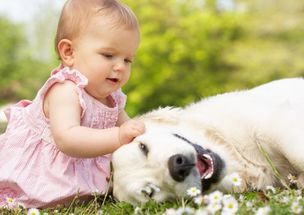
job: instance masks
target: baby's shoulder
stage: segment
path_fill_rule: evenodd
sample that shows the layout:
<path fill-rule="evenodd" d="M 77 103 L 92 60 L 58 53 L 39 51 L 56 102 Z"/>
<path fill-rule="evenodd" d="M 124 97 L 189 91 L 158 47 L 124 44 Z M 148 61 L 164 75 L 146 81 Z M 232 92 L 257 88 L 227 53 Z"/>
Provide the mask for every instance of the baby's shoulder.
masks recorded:
<path fill-rule="evenodd" d="M 79 97 L 77 91 L 77 87 L 75 83 L 71 81 L 67 80 L 65 82 L 59 83 L 54 84 L 49 90 L 45 96 L 44 101 L 43 110 L 44 108 L 44 112 L 48 117 L 49 110 L 51 107 L 56 108 L 61 107 L 65 105 L 70 105 L 74 106 L 79 104 Z"/>
<path fill-rule="evenodd" d="M 50 87 L 45 97 L 45 98 L 52 97 L 70 97 L 74 95 L 77 95 L 77 85 L 72 81 L 68 80 L 64 80 L 64 81 L 60 83 L 56 83 Z"/>

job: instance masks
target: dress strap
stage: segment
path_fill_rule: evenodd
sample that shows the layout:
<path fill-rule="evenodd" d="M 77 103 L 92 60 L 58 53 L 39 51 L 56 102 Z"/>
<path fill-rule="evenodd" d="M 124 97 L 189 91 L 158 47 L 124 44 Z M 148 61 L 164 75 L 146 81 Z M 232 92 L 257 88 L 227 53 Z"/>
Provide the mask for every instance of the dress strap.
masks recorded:
<path fill-rule="evenodd" d="M 49 91 L 49 89 L 57 83 L 62 83 L 66 80 L 69 80 L 75 83 L 77 87 L 77 92 L 79 97 L 79 101 L 82 109 L 81 117 L 83 116 L 87 108 L 83 97 L 83 92 L 85 87 L 88 83 L 88 79 L 84 76 L 77 70 L 68 68 L 69 67 L 65 67 L 57 69 L 56 69 L 52 71 L 51 76 L 39 91 L 37 97 L 39 97 L 41 101 L 43 101 L 47 92 Z"/>

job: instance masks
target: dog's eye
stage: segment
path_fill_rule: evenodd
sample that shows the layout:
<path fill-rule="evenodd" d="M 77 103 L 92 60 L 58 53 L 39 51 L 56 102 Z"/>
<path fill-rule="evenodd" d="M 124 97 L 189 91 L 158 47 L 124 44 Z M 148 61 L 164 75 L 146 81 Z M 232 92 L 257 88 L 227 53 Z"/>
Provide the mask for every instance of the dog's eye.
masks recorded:
<path fill-rule="evenodd" d="M 149 151 L 147 146 L 143 143 L 140 143 L 139 146 L 140 150 L 146 155 L 147 155 Z"/>

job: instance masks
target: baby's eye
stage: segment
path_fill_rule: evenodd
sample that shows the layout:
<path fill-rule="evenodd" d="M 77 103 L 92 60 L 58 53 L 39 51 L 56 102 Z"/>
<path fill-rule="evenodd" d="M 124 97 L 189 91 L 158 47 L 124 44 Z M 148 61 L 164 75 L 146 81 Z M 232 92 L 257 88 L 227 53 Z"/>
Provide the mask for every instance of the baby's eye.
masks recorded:
<path fill-rule="evenodd" d="M 107 53 L 102 53 L 101 55 L 105 57 L 110 59 L 111 58 L 113 57 L 113 54 Z"/>
<path fill-rule="evenodd" d="M 124 59 L 125 63 L 132 63 L 132 60 L 130 59 Z"/>

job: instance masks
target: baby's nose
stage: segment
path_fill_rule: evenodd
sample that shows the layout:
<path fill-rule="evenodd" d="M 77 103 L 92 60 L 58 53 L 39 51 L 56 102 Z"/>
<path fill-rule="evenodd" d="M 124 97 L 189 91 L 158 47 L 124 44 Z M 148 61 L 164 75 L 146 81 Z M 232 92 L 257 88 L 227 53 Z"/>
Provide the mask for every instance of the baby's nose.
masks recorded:
<path fill-rule="evenodd" d="M 126 61 L 125 63 L 124 59 L 118 59 L 120 60 L 116 60 L 114 67 L 114 71 L 123 71 L 127 68 Z"/>

